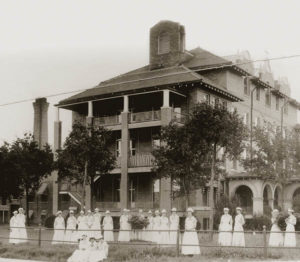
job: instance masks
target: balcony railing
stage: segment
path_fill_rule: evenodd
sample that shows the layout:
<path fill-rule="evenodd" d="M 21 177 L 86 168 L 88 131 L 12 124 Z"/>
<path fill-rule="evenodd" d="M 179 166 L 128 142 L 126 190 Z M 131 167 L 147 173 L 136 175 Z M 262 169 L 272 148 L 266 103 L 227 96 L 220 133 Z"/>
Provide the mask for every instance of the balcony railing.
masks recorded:
<path fill-rule="evenodd" d="M 154 121 L 161 120 L 161 111 L 159 110 L 154 110 L 152 111 L 141 112 L 131 113 L 130 116 L 130 122 L 133 123 L 141 122 Z"/>
<path fill-rule="evenodd" d="M 117 125 L 121 123 L 121 116 L 119 115 L 114 115 L 112 116 L 108 116 L 94 117 L 94 124 L 97 125 Z"/>
<path fill-rule="evenodd" d="M 150 154 L 137 154 L 133 156 L 130 156 L 129 161 L 129 167 L 149 167 L 153 166 L 153 164 L 154 156 Z"/>

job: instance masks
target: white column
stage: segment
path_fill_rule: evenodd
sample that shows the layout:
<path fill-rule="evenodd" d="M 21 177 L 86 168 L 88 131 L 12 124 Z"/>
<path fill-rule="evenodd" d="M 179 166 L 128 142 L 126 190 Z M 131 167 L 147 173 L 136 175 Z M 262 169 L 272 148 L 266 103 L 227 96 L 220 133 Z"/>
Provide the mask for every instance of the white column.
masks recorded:
<path fill-rule="evenodd" d="M 124 95 L 123 110 L 123 112 L 129 112 L 129 99 L 128 95 Z"/>
<path fill-rule="evenodd" d="M 58 122 L 60 121 L 60 117 L 59 112 L 60 114 L 59 109 L 59 107 L 57 107 L 56 110 L 55 121 Z"/>
<path fill-rule="evenodd" d="M 88 101 L 88 117 L 93 117 L 93 102 L 92 101 Z"/>
<path fill-rule="evenodd" d="M 168 90 L 163 90 L 163 107 L 166 108 L 170 107 L 170 91 Z"/>

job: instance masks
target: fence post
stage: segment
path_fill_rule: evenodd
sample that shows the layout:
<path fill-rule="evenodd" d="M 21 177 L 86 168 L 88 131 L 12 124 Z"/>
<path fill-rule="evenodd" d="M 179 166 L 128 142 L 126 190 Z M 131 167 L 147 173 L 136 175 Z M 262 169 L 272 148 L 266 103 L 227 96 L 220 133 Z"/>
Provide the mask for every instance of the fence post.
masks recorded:
<path fill-rule="evenodd" d="M 267 258 L 268 254 L 267 256 L 267 238 L 266 231 L 266 227 L 264 224 L 263 229 L 263 234 L 264 248 L 264 258 Z"/>
<path fill-rule="evenodd" d="M 38 246 L 41 247 L 41 224 L 39 224 L 38 235 Z"/>
<path fill-rule="evenodd" d="M 180 246 L 179 242 L 180 238 L 180 228 L 178 228 L 177 233 L 176 244 L 176 248 L 177 256 L 181 255 L 180 254 Z"/>

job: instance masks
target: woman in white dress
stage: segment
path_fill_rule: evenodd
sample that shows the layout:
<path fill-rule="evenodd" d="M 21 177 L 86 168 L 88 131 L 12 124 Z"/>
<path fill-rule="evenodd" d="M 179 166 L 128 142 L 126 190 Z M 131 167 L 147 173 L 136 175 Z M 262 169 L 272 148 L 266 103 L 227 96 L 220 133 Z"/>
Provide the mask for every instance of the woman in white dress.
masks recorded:
<path fill-rule="evenodd" d="M 89 249 L 88 251 L 89 246 L 89 242 L 86 235 L 82 235 L 84 236 L 80 237 L 79 242 L 78 249 L 74 251 L 72 255 L 67 259 L 67 262 L 88 262 L 89 254 Z"/>
<path fill-rule="evenodd" d="M 269 244 L 269 246 L 275 247 L 282 246 L 283 244 L 283 235 L 277 223 L 277 218 L 279 214 L 279 211 L 276 209 L 275 208 L 272 212 L 272 217 L 271 219 L 272 225 L 270 233 Z"/>
<path fill-rule="evenodd" d="M 244 231 L 243 227 L 245 223 L 244 217 L 243 217 L 242 213 L 242 209 L 239 207 L 237 207 L 236 210 L 237 215 L 235 217 L 234 230 L 232 240 L 232 246 L 238 246 L 245 247 L 245 242 Z"/>
<path fill-rule="evenodd" d="M 156 210 L 155 213 L 155 215 L 153 219 L 153 229 L 152 236 L 153 242 L 159 243 L 160 239 L 160 231 L 161 223 L 161 219 L 160 215 L 159 210 Z"/>
<path fill-rule="evenodd" d="M 164 208 L 162 211 L 161 221 L 160 230 L 160 240 L 159 244 L 166 245 L 168 245 L 170 243 L 169 234 L 169 220 L 167 216 L 167 212 Z"/>
<path fill-rule="evenodd" d="M 19 242 L 19 236 L 18 219 L 17 217 L 18 211 L 15 211 L 14 210 L 13 215 L 10 220 L 10 226 L 9 243 L 12 244 L 18 244 Z"/>
<path fill-rule="evenodd" d="M 150 211 L 149 209 L 147 218 L 149 223 L 148 224 L 146 228 L 145 236 L 145 240 L 148 241 L 152 242 L 153 240 L 153 236 L 152 238 L 153 232 L 153 221 L 154 217 L 153 217 L 151 209 Z"/>
<path fill-rule="evenodd" d="M 17 219 L 19 228 L 19 236 L 20 238 L 19 243 L 24 243 L 28 241 L 28 239 L 26 227 L 26 218 L 24 213 L 24 209 L 23 208 L 19 208 L 18 211 Z"/>
<path fill-rule="evenodd" d="M 287 247 L 295 247 L 296 245 L 296 241 L 295 226 L 297 222 L 297 220 L 295 216 L 293 215 L 294 211 L 295 210 L 289 209 L 288 210 L 289 217 L 285 220 L 287 226 L 286 227 L 285 235 L 284 240 L 284 246 Z"/>
<path fill-rule="evenodd" d="M 105 212 L 105 216 L 103 220 L 103 227 L 104 233 L 103 233 L 105 242 L 106 241 L 114 241 L 113 224 L 113 220 L 110 214 L 110 211 L 108 210 Z"/>
<path fill-rule="evenodd" d="M 87 230 L 87 234 L 89 238 L 94 237 L 95 237 L 94 234 L 93 229 L 92 227 L 94 222 L 94 218 L 92 213 L 90 209 L 89 211 L 88 209 L 86 218 Z"/>
<path fill-rule="evenodd" d="M 130 223 L 127 221 L 129 221 L 129 217 L 128 210 L 124 208 L 123 213 L 120 217 L 120 229 L 118 237 L 118 241 L 121 242 L 128 242 L 130 241 L 131 227 Z"/>
<path fill-rule="evenodd" d="M 176 245 L 177 241 L 177 237 L 179 226 L 179 216 L 177 214 L 177 210 L 176 208 L 172 208 L 171 213 L 171 215 L 169 219 L 170 221 L 170 244 L 175 245 Z"/>
<path fill-rule="evenodd" d="M 86 216 L 84 214 L 84 210 L 83 212 L 81 209 L 80 214 L 77 219 L 78 231 L 78 239 L 82 239 L 80 238 L 84 235 L 88 236 L 87 235 L 87 231 L 86 233 L 87 227 Z"/>
<path fill-rule="evenodd" d="M 52 241 L 52 244 L 62 244 L 63 240 L 64 242 L 65 228 L 65 221 L 63 217 L 62 218 L 62 213 L 63 212 L 59 211 L 57 212 L 57 216 L 54 221 L 54 233 Z"/>
<path fill-rule="evenodd" d="M 101 238 L 96 239 L 95 244 L 96 242 L 96 249 L 94 249 L 91 253 L 89 257 L 89 262 L 97 262 L 102 261 L 106 259 L 107 259 L 108 253 L 108 244 L 104 241 L 103 237 L 99 237 Z"/>
<path fill-rule="evenodd" d="M 229 209 L 225 207 L 224 210 L 223 208 L 224 213 L 221 217 L 220 223 L 219 226 L 219 233 L 218 244 L 222 246 L 231 246 L 232 240 L 232 228 L 233 222 L 232 217 L 229 213 Z"/>
<path fill-rule="evenodd" d="M 69 216 L 67 220 L 67 224 L 65 238 L 65 242 L 67 242 L 67 244 L 77 244 L 77 237 L 78 235 L 76 231 L 77 221 L 76 217 L 74 215 L 74 211 L 72 210 L 69 211 Z"/>
<path fill-rule="evenodd" d="M 187 212 L 187 216 L 185 220 L 185 231 L 183 235 L 182 244 L 182 254 L 185 255 L 197 255 L 201 253 L 200 250 L 198 235 L 196 231 L 197 222 L 196 218 L 192 215 L 193 211 L 193 209 L 188 207 Z"/>
<path fill-rule="evenodd" d="M 92 228 L 93 230 L 93 234 L 96 239 L 101 237 L 102 236 L 101 231 L 101 213 L 100 213 L 98 208 L 95 208 L 93 217 L 94 217 Z"/>

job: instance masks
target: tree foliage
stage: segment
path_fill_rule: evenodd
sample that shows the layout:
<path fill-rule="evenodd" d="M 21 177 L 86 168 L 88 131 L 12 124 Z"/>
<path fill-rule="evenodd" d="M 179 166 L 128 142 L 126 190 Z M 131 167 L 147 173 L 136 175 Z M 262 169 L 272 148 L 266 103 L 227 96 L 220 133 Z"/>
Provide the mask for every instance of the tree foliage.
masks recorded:
<path fill-rule="evenodd" d="M 115 162 L 115 155 L 109 150 L 112 140 L 111 132 L 102 127 L 85 126 L 80 123 L 75 123 L 68 137 L 67 137 L 62 149 L 57 151 L 57 156 L 56 167 L 58 170 L 59 179 L 69 179 L 75 183 L 90 185 L 92 194 L 93 194 L 94 180 L 97 175 L 104 175 L 114 168 Z"/>

